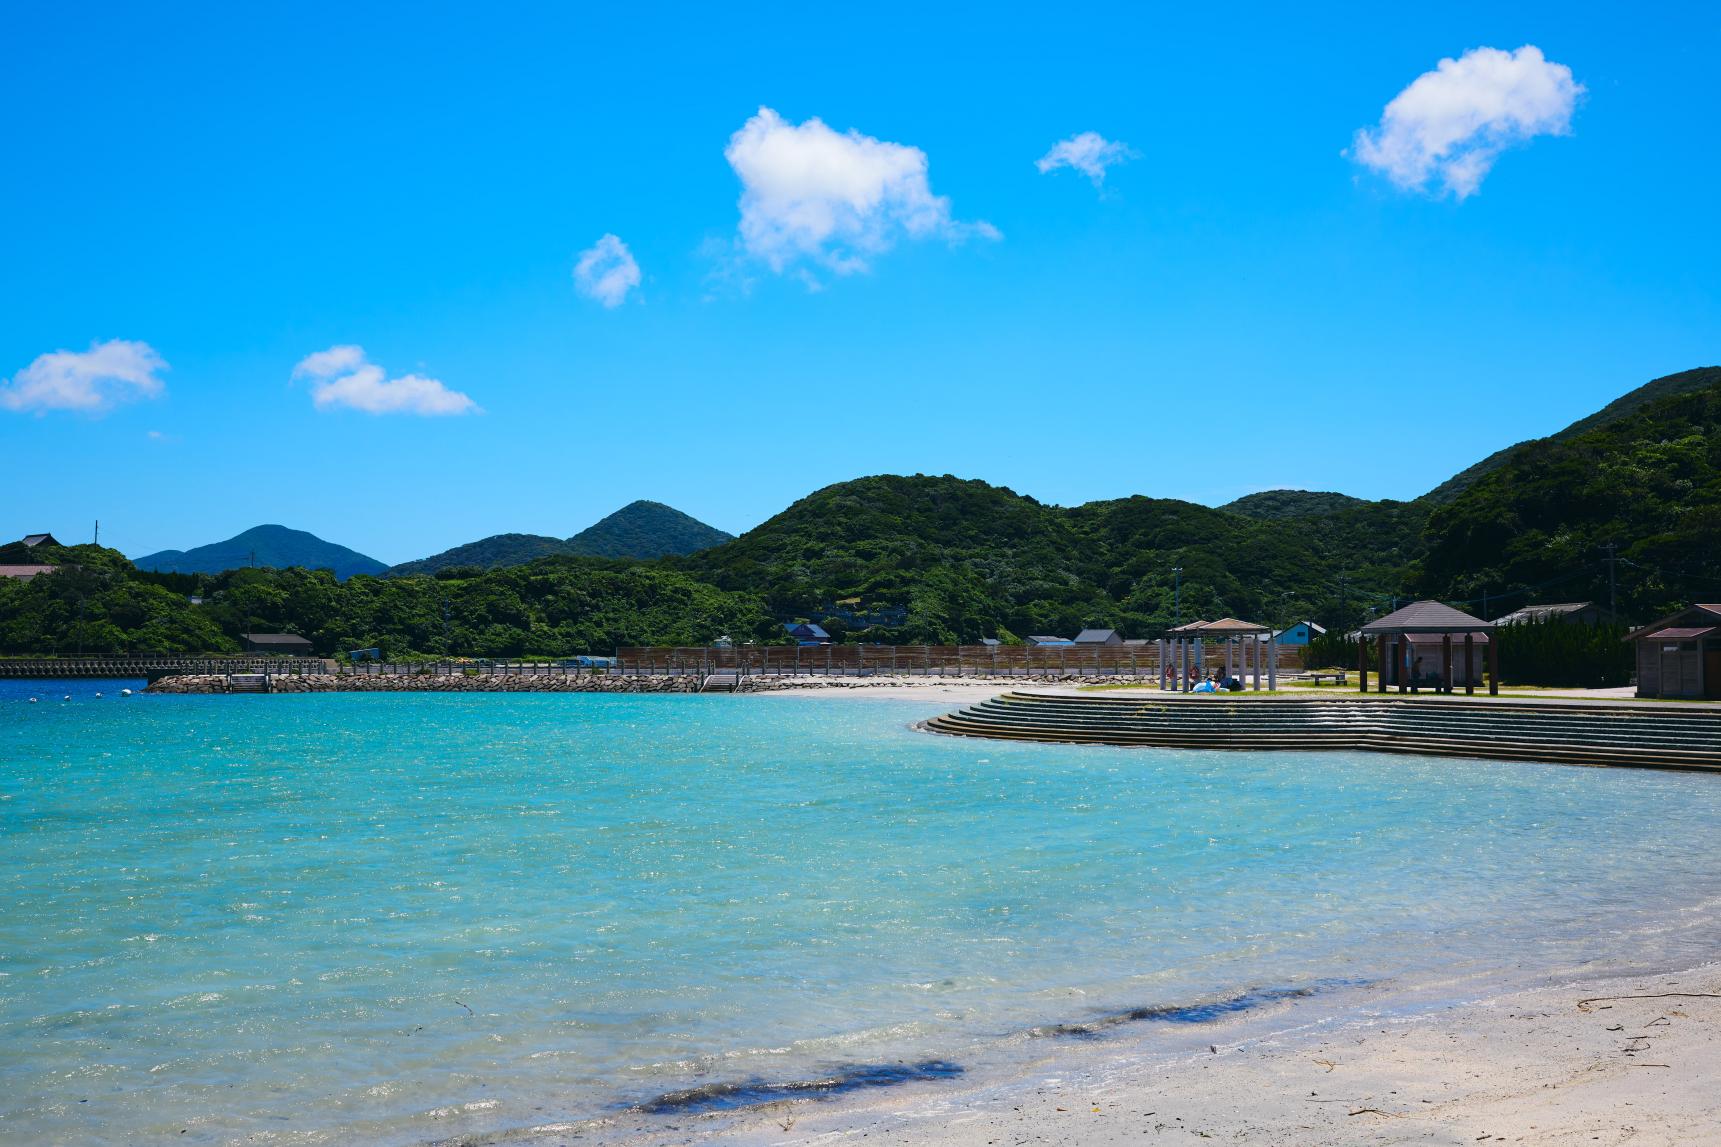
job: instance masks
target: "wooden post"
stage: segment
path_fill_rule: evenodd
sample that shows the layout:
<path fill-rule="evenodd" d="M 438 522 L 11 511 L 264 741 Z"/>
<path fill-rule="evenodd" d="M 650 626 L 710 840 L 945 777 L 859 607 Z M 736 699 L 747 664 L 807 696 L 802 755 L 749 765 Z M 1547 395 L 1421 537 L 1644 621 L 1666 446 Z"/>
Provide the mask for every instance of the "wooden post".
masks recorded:
<path fill-rule="evenodd" d="M 1452 640 L 1450 632 L 1442 635 L 1442 653 L 1443 657 L 1442 680 L 1442 692 L 1449 695 L 1453 692 Z"/>
<path fill-rule="evenodd" d="M 1399 634 L 1395 647 L 1395 661 L 1394 668 L 1397 679 L 1397 690 L 1401 695 L 1409 692 L 1407 658 L 1410 652 L 1408 634 Z"/>
<path fill-rule="evenodd" d="M 1178 659 L 1177 692 L 1186 692 L 1188 687 L 1188 662 L 1189 652 L 1186 639 L 1181 637 L 1177 639 L 1178 649 Z"/>
<path fill-rule="evenodd" d="M 1277 688 L 1278 650 L 1276 639 L 1276 634 L 1270 631 L 1267 644 L 1268 668 L 1268 690 L 1275 692 Z"/>
<path fill-rule="evenodd" d="M 1387 670 L 1389 654 L 1390 635 L 1383 633 L 1377 638 L 1378 673 L 1377 692 L 1383 694 L 1387 692 L 1389 677 Z"/>
<path fill-rule="evenodd" d="M 1367 638 L 1359 634 L 1357 645 L 1358 650 L 1357 659 L 1357 665 L 1359 682 L 1359 692 L 1366 695 L 1369 691 L 1368 672 Z"/>
<path fill-rule="evenodd" d="M 1498 645 L 1497 632 L 1489 635 L 1488 650 L 1489 674 L 1489 696 L 1497 696 L 1499 691 Z"/>
<path fill-rule="evenodd" d="M 1466 632 L 1464 640 L 1464 674 L 1467 696 L 1474 696 L 1474 669 L 1475 665 L 1474 652 L 1474 633 Z"/>

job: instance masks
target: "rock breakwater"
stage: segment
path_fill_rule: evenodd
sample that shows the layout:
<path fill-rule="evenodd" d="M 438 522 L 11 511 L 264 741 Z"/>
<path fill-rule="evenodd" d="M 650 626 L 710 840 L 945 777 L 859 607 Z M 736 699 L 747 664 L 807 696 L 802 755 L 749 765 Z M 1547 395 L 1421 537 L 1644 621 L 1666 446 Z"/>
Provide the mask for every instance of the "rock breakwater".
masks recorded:
<path fill-rule="evenodd" d="M 420 674 L 302 674 L 271 676 L 267 693 L 365 692 L 443 692 L 690 693 L 699 691 L 703 680 L 695 675 L 591 675 L 571 676 L 519 674 L 442 675 Z M 1022 677 L 883 675 L 861 677 L 761 675 L 741 679 L 738 693 L 801 690 L 844 690 L 912 686 L 989 686 L 1005 689 L 1026 684 L 1059 684 L 1063 685 L 1149 683 L 1150 677 L 1057 675 Z M 264 691 L 244 679 L 215 674 L 194 674 L 161 678 L 150 685 L 147 691 L 162 694 L 217 694 Z"/>

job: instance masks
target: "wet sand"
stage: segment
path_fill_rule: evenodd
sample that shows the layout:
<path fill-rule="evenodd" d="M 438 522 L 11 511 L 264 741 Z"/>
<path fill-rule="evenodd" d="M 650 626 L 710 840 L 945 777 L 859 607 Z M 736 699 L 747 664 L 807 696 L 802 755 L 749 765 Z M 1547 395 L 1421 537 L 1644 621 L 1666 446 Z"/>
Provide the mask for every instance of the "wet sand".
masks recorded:
<path fill-rule="evenodd" d="M 776 1103 L 742 1115 L 678 1116 L 656 1131 L 640 1127 L 624 1141 L 642 1144 L 701 1143 L 745 1145 L 874 1142 L 966 1147 L 1052 1143 L 1234 1143 L 1305 1147 L 1339 1144 L 1721 1144 L 1721 965 L 1687 972 L 1615 978 L 1522 992 L 1422 1015 L 1354 1022 L 1231 1042 L 1220 1024 L 1210 1051 L 1167 1062 L 1114 1048 L 1075 1047 L 1038 1064 L 1031 1075 L 1007 1085 L 914 1084 L 847 1100 Z"/>

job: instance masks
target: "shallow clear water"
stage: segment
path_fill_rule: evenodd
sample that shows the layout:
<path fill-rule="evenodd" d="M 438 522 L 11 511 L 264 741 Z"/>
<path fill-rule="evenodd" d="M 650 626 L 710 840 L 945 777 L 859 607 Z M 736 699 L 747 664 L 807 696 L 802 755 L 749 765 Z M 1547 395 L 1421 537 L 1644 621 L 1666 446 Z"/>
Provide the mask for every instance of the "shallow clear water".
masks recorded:
<path fill-rule="evenodd" d="M 1351 754 L 1205 753 L 1005 744 L 927 736 L 907 726 L 945 706 L 848 698 L 546 695 L 117 696 L 117 683 L 0 683 L 0 1140 L 402 1143 L 590 1116 L 698 1083 L 795 1080 L 835 1068 L 936 1060 L 970 1067 L 1027 1028 L 1247 991 L 1613 962 L 1684 966 L 1711 957 L 1721 869 L 1721 777 Z"/>

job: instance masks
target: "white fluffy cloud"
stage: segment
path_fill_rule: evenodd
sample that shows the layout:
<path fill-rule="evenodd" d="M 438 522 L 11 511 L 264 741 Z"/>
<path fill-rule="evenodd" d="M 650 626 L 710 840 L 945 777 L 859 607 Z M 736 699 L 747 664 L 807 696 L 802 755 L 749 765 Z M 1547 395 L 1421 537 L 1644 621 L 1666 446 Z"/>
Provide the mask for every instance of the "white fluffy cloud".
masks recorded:
<path fill-rule="evenodd" d="M 1422 74 L 1387 105 L 1377 128 L 1358 130 L 1351 153 L 1359 163 L 1381 172 L 1402 189 L 1421 189 L 1436 181 L 1461 200 L 1476 191 L 1503 149 L 1539 135 L 1568 134 L 1576 102 L 1585 89 L 1574 81 L 1569 67 L 1547 61 L 1538 47 L 1527 45 L 1511 52 L 1487 47 L 1470 50 L 1457 59 L 1441 59 L 1435 70 Z"/>
<path fill-rule="evenodd" d="M 481 409 L 466 394 L 450 389 L 439 380 L 412 374 L 389 379 L 382 367 L 369 363 L 361 346 L 339 345 L 306 356 L 294 367 L 293 378 L 310 380 L 313 403 L 320 411 L 344 407 L 374 414 L 403 413 L 434 416 L 479 413 Z"/>
<path fill-rule="evenodd" d="M 625 243 L 615 235 L 606 233 L 591 247 L 581 252 L 574 268 L 573 275 L 578 291 L 608 308 L 618 307 L 641 282 L 640 268 Z"/>
<path fill-rule="evenodd" d="M 1076 170 L 1087 176 L 1097 188 L 1103 184 L 1107 168 L 1134 158 L 1136 153 L 1126 144 L 1119 141 L 1109 141 L 1094 131 L 1086 131 L 1056 143 L 1035 165 L 1043 175 L 1065 167 Z"/>
<path fill-rule="evenodd" d="M 989 223 L 954 221 L 948 199 L 930 192 L 927 155 L 916 147 L 875 139 L 853 130 L 841 135 L 815 117 L 795 126 L 763 106 L 730 140 L 724 155 L 741 181 L 739 239 L 742 251 L 780 273 L 803 259 L 839 275 L 867 270 L 871 258 L 890 249 L 899 238 L 960 240 L 970 237 L 1001 238 Z"/>
<path fill-rule="evenodd" d="M 159 374 L 169 367 L 153 348 L 141 341 L 111 340 L 94 342 L 86 353 L 60 350 L 41 355 L 10 379 L 0 382 L 0 405 L 10 410 L 43 413 L 52 410 L 75 410 L 97 415 L 124 401 L 159 398 L 166 390 Z"/>

